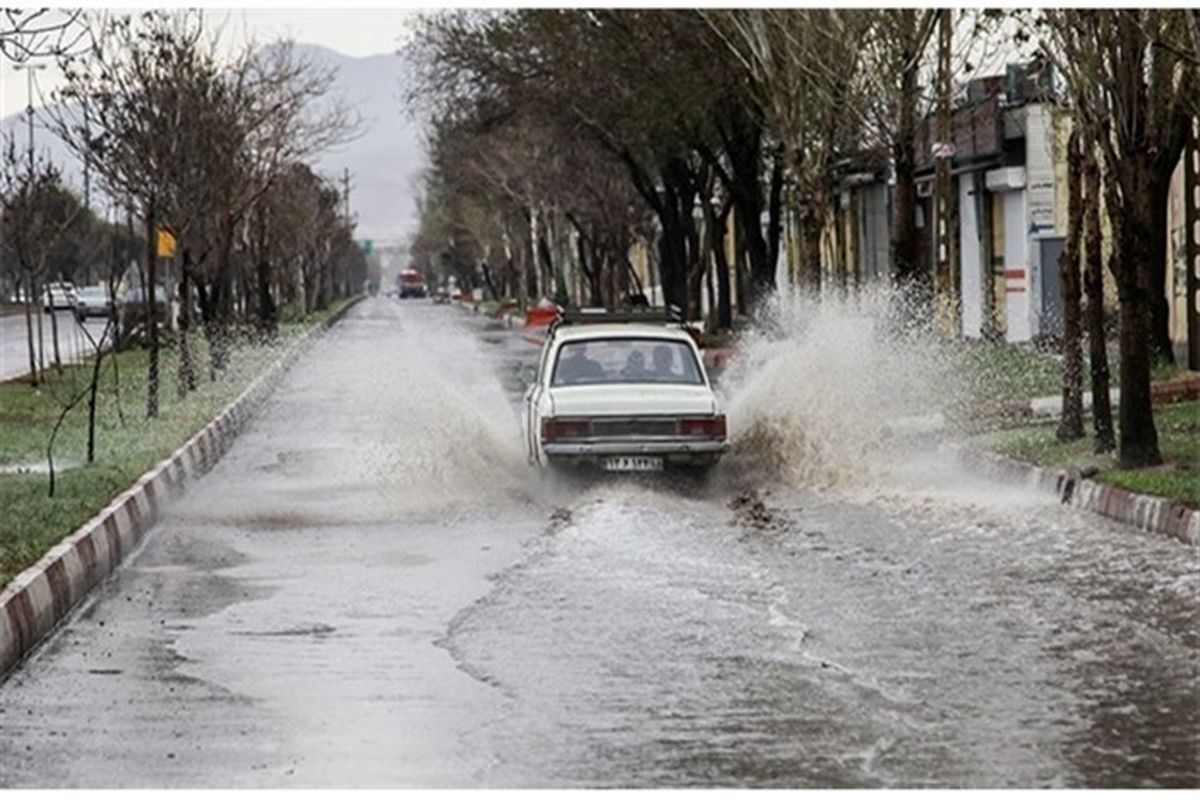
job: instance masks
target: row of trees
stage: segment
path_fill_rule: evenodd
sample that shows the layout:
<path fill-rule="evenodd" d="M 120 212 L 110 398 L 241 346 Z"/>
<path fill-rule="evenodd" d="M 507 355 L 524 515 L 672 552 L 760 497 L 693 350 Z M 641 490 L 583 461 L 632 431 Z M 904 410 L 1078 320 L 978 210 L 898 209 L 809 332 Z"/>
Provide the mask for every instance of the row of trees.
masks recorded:
<path fill-rule="evenodd" d="M 316 153 L 356 136 L 356 113 L 329 94 L 335 75 L 299 53 L 290 41 L 246 47 L 231 58 L 220 58 L 219 39 L 198 11 L 153 11 L 135 15 L 72 17 L 61 23 L 56 42 L 69 37 L 72 47 L 46 46 L 48 28 L 19 18 L 5 35 L 5 51 L 57 59 L 66 81 L 44 113 L 43 122 L 77 155 L 106 197 L 125 219 L 123 244 L 137 243 L 137 284 L 145 287 L 149 360 L 147 416 L 158 414 L 160 326 L 169 321 L 180 356 L 177 389 L 182 396 L 196 387 L 200 369 L 192 355 L 196 327 L 208 341 L 208 374 L 214 378 L 226 365 L 232 334 L 247 324 L 272 337 L 285 306 L 305 314 L 362 287 L 367 268 L 337 190 L 308 165 Z M 35 296 L 46 282 L 95 275 L 97 261 L 110 265 L 106 275 L 125 274 L 133 254 L 124 247 L 109 247 L 107 262 L 96 254 L 63 251 L 64 236 L 74 225 L 95 225 L 95 219 L 63 186 L 57 169 L 30 154 L 29 160 L 10 158 L 4 171 L 5 264 Z M 74 209 L 62 215 L 39 205 L 47 198 L 69 198 Z M 163 231 L 176 241 L 174 257 L 163 259 L 157 247 Z M 162 301 L 179 310 L 177 320 L 156 319 Z M 26 224 L 33 217 L 46 222 L 40 229 Z M 115 238 L 122 226 L 104 229 Z"/>
<path fill-rule="evenodd" d="M 1074 114 L 1083 151 L 1094 159 L 1112 240 L 1107 264 L 1117 289 L 1121 327 L 1120 462 L 1130 466 L 1159 462 L 1149 395 L 1151 353 L 1165 351 L 1165 201 L 1168 182 L 1197 103 L 1197 17 L 1195 11 L 1142 9 L 1065 12 L 966 12 L 955 17 L 939 9 L 839 10 L 761 10 L 719 11 L 469 11 L 429 18 L 423 32 L 422 82 L 416 94 L 431 117 L 431 156 L 414 256 L 473 285 L 477 274 L 495 295 L 610 303 L 641 289 L 629 262 L 630 242 L 641 239 L 654 245 L 652 282 L 662 286 L 663 299 L 698 319 L 704 295 L 715 327 L 727 328 L 774 287 L 782 236 L 800 251 L 798 285 L 809 292 L 848 289 L 845 265 L 821 263 L 844 246 L 821 247 L 837 205 L 835 171 L 848 161 L 885 164 L 892 180 L 891 255 L 895 281 L 911 289 L 930 318 L 935 276 L 918 261 L 916 169 L 920 126 L 936 109 L 949 114 L 949 76 L 967 76 L 990 47 L 1018 44 L 1054 65 L 1064 84 L 1060 99 Z M 795 221 L 795 232 L 785 232 L 785 216 Z"/>
<path fill-rule="evenodd" d="M 698 317 L 701 291 L 713 294 L 714 324 L 724 328 L 774 286 L 786 204 L 799 222 L 803 285 L 820 288 L 820 238 L 836 204 L 832 168 L 842 159 L 867 153 L 892 154 L 897 188 L 892 243 L 897 275 L 904 281 L 920 282 L 926 277 L 917 265 L 915 153 L 919 119 L 931 106 L 928 45 L 941 16 L 935 9 L 873 11 L 556 11 L 468 12 L 431 18 L 422 34 L 424 77 L 418 95 L 431 111 L 433 160 L 416 252 L 434 260 L 446 253 L 455 267 L 468 252 L 508 275 L 516 275 L 526 296 L 536 296 L 567 258 L 584 276 L 588 297 L 612 297 L 629 284 L 628 243 L 652 230 L 657 245 L 656 262 L 665 299 Z M 972 40 L 991 21 L 981 14 L 962 27 L 963 39 Z M 703 286 L 709 263 L 716 263 L 714 287 Z M 732 308 L 730 285 L 736 283 L 739 308 Z M 726 223 L 732 213 L 736 228 L 729 243 Z"/>

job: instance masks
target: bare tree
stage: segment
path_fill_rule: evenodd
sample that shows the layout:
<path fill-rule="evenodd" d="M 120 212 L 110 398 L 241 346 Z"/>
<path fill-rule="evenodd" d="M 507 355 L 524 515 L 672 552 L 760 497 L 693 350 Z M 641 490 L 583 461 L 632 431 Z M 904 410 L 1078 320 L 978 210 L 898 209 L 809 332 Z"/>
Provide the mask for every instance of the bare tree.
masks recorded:
<path fill-rule="evenodd" d="M 846 143 L 861 127 L 862 111 L 858 104 L 860 56 L 871 18 L 859 12 L 840 10 L 759 9 L 708 13 L 706 17 L 752 77 L 751 86 L 757 105 L 764 110 L 771 131 L 781 143 L 802 234 L 801 283 L 810 291 L 821 290 L 821 237 L 833 209 L 831 167 L 837 157 L 853 147 Z M 772 179 L 771 192 L 777 191 L 778 179 Z"/>
<path fill-rule="evenodd" d="M 1115 242 L 1109 265 L 1116 282 L 1120 311 L 1120 424 L 1119 463 L 1126 469 L 1162 463 L 1151 403 L 1150 376 L 1154 297 L 1164 291 L 1152 263 L 1154 218 L 1153 187 L 1158 158 L 1171 144 L 1176 116 L 1186 113 L 1197 93 L 1197 69 L 1183 58 L 1173 39 L 1185 30 L 1186 10 L 1122 9 L 1098 11 L 1043 11 L 1036 19 L 1043 52 L 1063 76 L 1078 123 L 1097 144 L 1102 162 L 1106 208 Z"/>
<path fill-rule="evenodd" d="M 80 214 L 80 206 L 63 187 L 60 173 L 54 166 L 39 158 L 30 163 L 17 155 L 14 144 L 10 139 L 0 160 L 0 209 L 2 213 L 3 243 L 7 261 L 16 268 L 19 284 L 24 286 L 26 328 L 31 386 L 38 386 L 41 365 L 36 357 L 34 334 L 34 314 L 38 327 L 38 344 L 42 343 L 40 307 L 51 275 L 51 263 L 61 242 Z M 61 370 L 61 358 L 59 354 L 56 317 L 51 313 L 54 342 L 54 365 Z"/>
<path fill-rule="evenodd" d="M 86 27 L 80 24 L 82 13 L 79 9 L 19 8 L 7 8 L 0 11 L 0 55 L 15 63 L 22 63 L 30 59 L 54 57 L 76 50 L 88 40 Z"/>
<path fill-rule="evenodd" d="M 194 290 L 210 352 L 210 375 L 224 367 L 228 344 L 226 333 L 235 315 L 235 251 L 250 209 L 285 166 L 352 137 L 357 118 L 344 103 L 326 97 L 335 75 L 296 53 L 290 41 L 261 49 L 250 47 L 227 63 L 217 59 L 218 37 L 208 34 L 200 11 L 179 12 L 147 12 L 135 17 L 96 17 L 91 20 L 97 44 L 88 58 L 66 57 L 61 60 L 68 83 L 51 126 L 70 147 L 95 164 L 101 181 L 113 196 L 133 198 L 146 224 L 149 351 L 147 414 L 154 417 L 158 407 L 157 259 L 154 245 L 160 225 L 173 230 L 180 239 L 181 341 L 180 391 L 185 391 L 196 383 L 187 341 Z"/>

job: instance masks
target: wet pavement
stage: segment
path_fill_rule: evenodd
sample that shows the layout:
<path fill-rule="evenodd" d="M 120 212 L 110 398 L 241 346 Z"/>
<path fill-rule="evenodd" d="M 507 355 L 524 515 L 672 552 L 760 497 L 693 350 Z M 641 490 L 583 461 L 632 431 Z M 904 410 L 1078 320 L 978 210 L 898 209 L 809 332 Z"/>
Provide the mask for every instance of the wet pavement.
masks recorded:
<path fill-rule="evenodd" d="M 302 360 L 219 465 L 168 513 L 141 550 L 41 652 L 0 686 L 0 786 L 1194 786 L 1200 783 L 1200 587 L 1195 550 L 1056 505 L 1041 495 L 973 480 L 931 454 L 909 453 L 899 467 L 863 482 L 819 490 L 748 476 L 735 459 L 703 486 L 619 481 L 583 484 L 530 474 L 519 445 L 515 367 L 535 352 L 515 335 L 451 308 L 379 298 L 362 303 Z"/>
<path fill-rule="evenodd" d="M 90 358 L 94 353 L 93 339 L 99 343 L 105 334 L 106 318 L 93 317 L 80 324 L 71 311 L 61 310 L 53 312 L 58 331 L 59 354 L 63 363 L 70 363 Z M 23 313 L 0 316 L 0 382 L 29 374 L 29 350 L 26 320 Z M 38 319 L 40 315 L 42 327 L 42 356 L 44 365 L 49 368 L 54 358 L 54 327 L 51 320 L 51 315 L 38 309 L 32 319 L 35 355 L 38 347 Z"/>

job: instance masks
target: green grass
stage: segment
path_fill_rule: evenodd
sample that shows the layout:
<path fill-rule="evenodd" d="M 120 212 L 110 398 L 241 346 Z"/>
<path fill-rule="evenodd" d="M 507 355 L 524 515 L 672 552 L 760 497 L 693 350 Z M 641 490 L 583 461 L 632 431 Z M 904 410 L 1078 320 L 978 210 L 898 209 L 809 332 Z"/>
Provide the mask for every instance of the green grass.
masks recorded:
<path fill-rule="evenodd" d="M 1002 343 L 994 344 L 976 341 L 956 342 L 947 360 L 947 366 L 959 374 L 968 402 L 1001 403 L 1060 394 L 1062 382 L 1062 358 L 1057 350 L 1048 350 L 1026 343 Z M 1119 359 L 1115 347 L 1108 348 L 1110 374 L 1115 388 L 1117 380 Z M 1084 363 L 1084 381 L 1088 381 L 1089 363 L 1085 352 Z"/>
<path fill-rule="evenodd" d="M 47 497 L 46 448 L 53 425 L 67 402 L 89 383 L 90 365 L 66 366 L 61 374 L 49 371 L 38 390 L 19 380 L 0 384 L 0 467 L 36 467 L 43 471 L 0 472 L 0 587 L 39 558 L 48 549 L 95 514 L 145 472 L 194 435 L 305 331 L 338 311 L 342 302 L 298 322 L 281 324 L 279 340 L 270 346 L 244 337 L 233 347 L 227 368 L 214 383 L 207 378 L 208 351 L 202 336 L 193 339 L 200 386 L 181 401 L 176 392 L 177 350 L 164 347 L 160 361 L 160 415 L 152 421 L 145 418 L 148 353 L 140 349 L 118 352 L 119 385 L 113 370 L 113 357 L 105 358 L 97 405 L 96 462 L 85 465 L 88 406 L 85 399 L 66 415 L 55 444 L 56 484 L 54 497 Z"/>
<path fill-rule="evenodd" d="M 982 436 L 976 441 L 983 446 L 1014 458 L 1043 466 L 1059 467 L 1093 465 L 1101 469 L 1095 479 L 1140 493 L 1164 497 L 1194 508 L 1200 507 L 1200 420 L 1200 402 L 1192 401 L 1156 407 L 1155 420 L 1165 464 L 1160 467 L 1136 470 L 1116 469 L 1115 454 L 1095 455 L 1090 436 L 1076 442 L 1060 443 L 1055 437 L 1056 423 L 1045 423 Z"/>
<path fill-rule="evenodd" d="M 1152 382 L 1166 382 L 1187 373 L 1187 369 L 1179 366 L 1172 362 L 1157 362 L 1152 366 L 1151 375 Z"/>

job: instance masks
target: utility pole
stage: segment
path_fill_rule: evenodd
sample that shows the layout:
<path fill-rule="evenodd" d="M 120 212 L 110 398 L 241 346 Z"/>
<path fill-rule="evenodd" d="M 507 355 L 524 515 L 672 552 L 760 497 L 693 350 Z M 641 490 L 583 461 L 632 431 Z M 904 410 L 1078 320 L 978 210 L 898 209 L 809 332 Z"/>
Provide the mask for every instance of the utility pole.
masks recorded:
<path fill-rule="evenodd" d="M 34 127 L 32 97 L 33 93 L 33 80 L 35 72 L 46 68 L 45 64 L 26 63 L 13 65 L 14 70 L 19 71 L 25 70 L 27 77 L 27 104 L 26 108 L 28 129 L 28 158 L 30 175 L 34 170 Z"/>
<path fill-rule="evenodd" d="M 953 11 L 949 8 L 940 11 L 937 59 L 937 100 L 935 160 L 935 183 L 937 272 L 935 278 L 937 306 L 944 315 L 947 329 L 957 336 L 961 329 L 958 298 L 957 272 L 954 261 L 952 228 L 954 199 L 951 178 L 951 168 L 954 155 L 954 133 L 952 125 L 951 63 Z"/>

